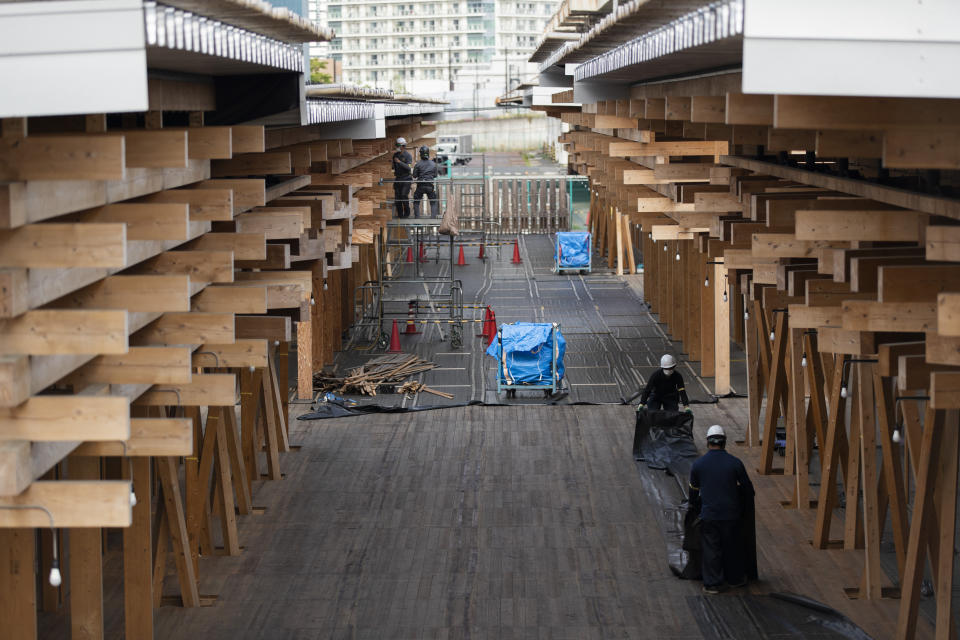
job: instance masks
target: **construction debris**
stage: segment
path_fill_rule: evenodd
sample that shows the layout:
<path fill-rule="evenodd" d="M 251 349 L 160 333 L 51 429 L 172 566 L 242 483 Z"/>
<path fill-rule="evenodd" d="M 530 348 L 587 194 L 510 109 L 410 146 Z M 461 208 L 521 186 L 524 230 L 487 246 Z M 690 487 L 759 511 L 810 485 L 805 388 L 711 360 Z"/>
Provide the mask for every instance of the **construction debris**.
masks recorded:
<path fill-rule="evenodd" d="M 356 394 L 376 396 L 378 391 L 385 392 L 392 392 L 392 387 L 412 375 L 435 368 L 437 364 L 425 360 L 415 355 L 409 355 L 400 353 L 382 356 L 352 370 L 345 377 L 337 377 L 331 374 L 317 373 L 314 377 L 314 390 L 321 392 L 334 392 L 340 394 Z M 452 396 L 431 390 L 420 383 L 410 381 L 400 388 L 403 393 L 406 386 L 418 383 L 424 391 L 452 398 Z M 379 389 L 382 385 L 391 389 Z"/>
<path fill-rule="evenodd" d="M 426 386 L 422 383 L 415 381 L 408 381 L 400 387 L 399 392 L 411 398 L 420 392 L 428 393 L 448 399 L 452 399 L 456 396 L 445 392 L 441 392 Z"/>

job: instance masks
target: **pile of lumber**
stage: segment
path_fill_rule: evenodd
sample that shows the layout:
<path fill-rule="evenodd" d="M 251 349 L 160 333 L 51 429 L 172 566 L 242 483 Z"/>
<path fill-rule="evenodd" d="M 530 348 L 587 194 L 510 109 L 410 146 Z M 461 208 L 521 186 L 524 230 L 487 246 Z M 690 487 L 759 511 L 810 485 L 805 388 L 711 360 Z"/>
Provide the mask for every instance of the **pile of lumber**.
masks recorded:
<path fill-rule="evenodd" d="M 415 374 L 435 368 L 436 364 L 425 360 L 415 355 L 399 354 L 391 354 L 382 356 L 368 362 L 360 367 L 350 370 L 347 376 L 339 377 L 323 373 L 319 373 L 314 376 L 314 387 L 316 391 L 375 396 L 380 385 L 394 385 Z"/>
<path fill-rule="evenodd" d="M 400 387 L 399 392 L 411 398 L 421 392 L 428 393 L 448 399 L 452 399 L 456 396 L 445 392 L 441 392 L 431 388 L 418 381 L 408 381 Z"/>

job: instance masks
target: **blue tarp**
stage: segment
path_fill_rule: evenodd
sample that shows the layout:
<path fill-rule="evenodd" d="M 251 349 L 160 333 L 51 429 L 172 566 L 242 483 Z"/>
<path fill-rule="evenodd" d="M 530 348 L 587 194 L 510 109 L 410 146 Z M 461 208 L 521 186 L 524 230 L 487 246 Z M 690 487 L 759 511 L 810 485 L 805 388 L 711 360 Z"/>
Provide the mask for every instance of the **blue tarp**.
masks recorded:
<path fill-rule="evenodd" d="M 558 232 L 556 236 L 555 257 L 556 264 L 561 268 L 578 268 L 590 266 L 590 250 L 591 234 L 587 232 Z"/>
<path fill-rule="evenodd" d="M 499 340 L 493 340 L 485 353 L 498 360 L 498 375 L 505 373 L 505 383 L 510 384 L 550 384 L 553 376 L 552 368 L 553 356 L 553 325 L 548 323 L 533 323 L 519 322 L 502 325 L 501 330 L 503 349 L 506 355 L 506 372 L 503 371 Z M 566 343 L 558 327 L 557 332 L 558 355 L 557 360 L 557 382 L 563 378 L 564 372 L 563 360 Z"/>

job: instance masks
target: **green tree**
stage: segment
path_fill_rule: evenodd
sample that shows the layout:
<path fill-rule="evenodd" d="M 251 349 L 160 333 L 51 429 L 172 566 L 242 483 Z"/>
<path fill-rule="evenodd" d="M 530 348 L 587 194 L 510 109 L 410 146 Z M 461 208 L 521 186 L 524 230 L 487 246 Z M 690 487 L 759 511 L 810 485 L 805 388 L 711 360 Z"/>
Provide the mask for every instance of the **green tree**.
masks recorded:
<path fill-rule="evenodd" d="M 319 58 L 311 58 L 310 63 L 310 84 L 328 84 L 332 83 L 332 77 L 329 73 L 324 73 L 321 71 L 327 68 L 327 61 Z"/>

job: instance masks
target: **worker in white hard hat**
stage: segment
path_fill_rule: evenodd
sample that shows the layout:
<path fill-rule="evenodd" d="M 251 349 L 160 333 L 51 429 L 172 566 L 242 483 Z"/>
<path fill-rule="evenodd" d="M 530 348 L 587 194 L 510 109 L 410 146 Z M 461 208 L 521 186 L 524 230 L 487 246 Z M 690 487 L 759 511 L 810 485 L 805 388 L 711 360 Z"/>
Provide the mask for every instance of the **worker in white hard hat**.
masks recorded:
<path fill-rule="evenodd" d="M 744 548 L 745 543 L 742 522 L 748 500 L 752 500 L 754 489 L 741 460 L 725 451 L 726 435 L 722 425 L 712 425 L 707 432 L 707 452 L 692 464 L 690 476 L 690 504 L 700 506 L 703 591 L 708 594 L 717 594 L 726 587 L 742 587 L 747 581 Z"/>
<path fill-rule="evenodd" d="M 392 157 L 394 176 L 394 206 L 397 217 L 406 218 L 410 216 L 410 192 L 412 185 L 413 158 L 410 153 L 406 151 L 406 141 L 402 136 L 396 139 L 396 151 Z"/>
<path fill-rule="evenodd" d="M 679 407 L 679 401 L 683 402 L 685 410 L 690 413 L 689 400 L 685 390 L 683 377 L 676 370 L 676 361 L 673 355 L 666 354 L 661 357 L 660 368 L 648 380 L 637 409 L 644 410 L 644 409 L 677 411 Z"/>

